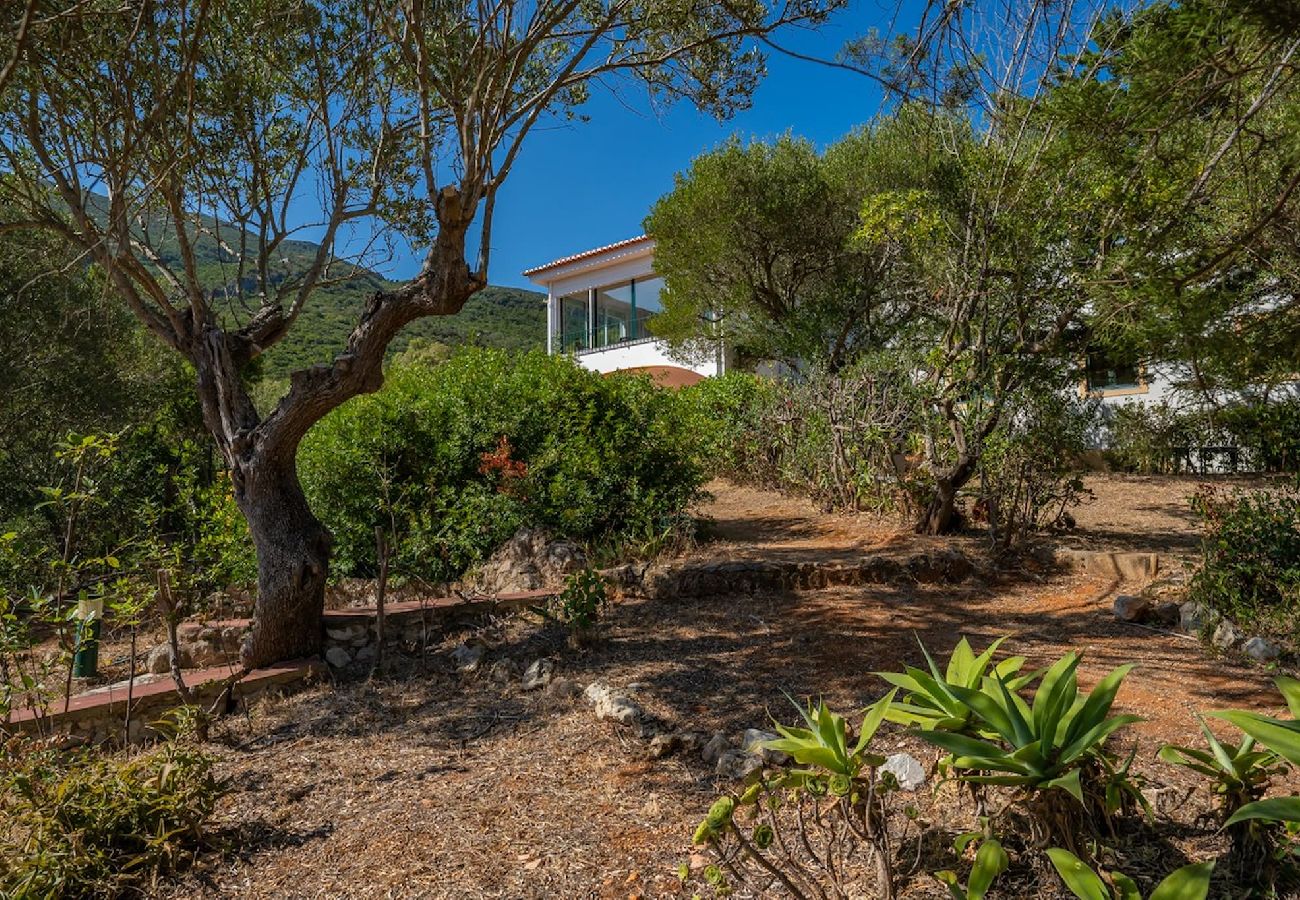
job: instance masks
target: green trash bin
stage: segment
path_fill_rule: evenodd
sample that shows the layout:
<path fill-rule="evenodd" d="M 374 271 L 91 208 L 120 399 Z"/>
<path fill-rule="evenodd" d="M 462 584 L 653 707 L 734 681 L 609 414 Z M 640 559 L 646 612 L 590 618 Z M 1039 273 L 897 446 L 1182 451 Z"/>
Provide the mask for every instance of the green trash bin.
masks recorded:
<path fill-rule="evenodd" d="M 103 603 L 102 599 L 83 598 L 78 601 L 76 639 L 76 647 L 74 652 L 72 673 L 74 677 L 84 678 L 97 675 L 99 642 L 101 636 Z"/>

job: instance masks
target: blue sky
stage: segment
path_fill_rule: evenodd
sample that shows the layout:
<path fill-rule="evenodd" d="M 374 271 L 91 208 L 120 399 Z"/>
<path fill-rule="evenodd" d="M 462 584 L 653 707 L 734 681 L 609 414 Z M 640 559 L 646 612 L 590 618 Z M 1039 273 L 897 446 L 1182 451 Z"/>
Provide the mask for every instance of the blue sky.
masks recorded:
<path fill-rule="evenodd" d="M 874 83 L 864 76 L 770 53 L 767 78 L 759 86 L 750 109 L 722 124 L 682 102 L 656 116 L 643 92 L 624 84 L 618 98 L 599 90 L 583 110 L 591 120 L 533 131 L 498 199 L 493 229 L 490 280 L 493 284 L 532 287 L 521 270 L 559 257 L 642 233 L 642 222 L 653 202 L 672 187 L 674 174 L 687 168 L 693 158 L 736 134 L 745 139 L 774 137 L 788 131 L 825 146 L 876 115 L 882 97 Z M 790 32 L 781 41 L 800 52 L 832 58 L 846 40 L 861 35 L 874 25 L 886 32 L 895 6 L 888 0 L 857 0 L 817 32 Z M 385 274 L 402 279 L 415 274 L 422 254 L 418 252 L 397 260 Z"/>

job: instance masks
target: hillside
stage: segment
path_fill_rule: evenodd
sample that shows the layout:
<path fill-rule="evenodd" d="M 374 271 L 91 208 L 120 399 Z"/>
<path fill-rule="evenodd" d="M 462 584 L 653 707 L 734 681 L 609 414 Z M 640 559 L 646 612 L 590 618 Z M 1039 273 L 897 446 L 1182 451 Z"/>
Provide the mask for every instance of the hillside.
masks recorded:
<path fill-rule="evenodd" d="M 469 344 L 520 350 L 544 347 L 546 314 L 543 294 L 525 289 L 490 286 L 469 300 L 464 309 L 457 315 L 420 319 L 405 327 L 390 345 L 390 355 L 402 351 L 413 338 L 422 338 L 454 346 Z M 337 285 L 317 292 L 307 304 L 290 334 L 265 356 L 265 374 L 269 377 L 282 377 L 297 368 L 328 360 L 342 348 L 367 295 L 385 283 L 371 272 L 345 285 Z"/>
<path fill-rule="evenodd" d="M 544 347 L 546 314 L 543 294 L 525 289 L 490 286 L 472 298 L 458 315 L 417 320 L 405 328 L 390 345 L 389 355 L 400 352 L 416 337 L 454 346 L 469 344 L 520 350 Z M 344 345 L 368 294 L 394 284 L 373 271 L 360 269 L 352 279 L 315 290 L 289 335 L 265 355 L 262 374 L 271 378 L 285 377 L 295 369 L 330 360 Z M 218 229 L 221 242 L 201 236 L 194 246 L 202 283 L 217 296 L 222 286 L 238 280 L 233 255 L 225 248 L 238 249 L 242 232 L 237 226 L 224 222 Z M 316 254 L 316 243 L 293 239 L 280 245 L 282 279 L 304 271 Z M 180 266 L 174 235 L 168 229 L 145 226 L 161 256 L 170 265 Z M 107 198 L 100 198 L 101 218 L 106 218 Z"/>

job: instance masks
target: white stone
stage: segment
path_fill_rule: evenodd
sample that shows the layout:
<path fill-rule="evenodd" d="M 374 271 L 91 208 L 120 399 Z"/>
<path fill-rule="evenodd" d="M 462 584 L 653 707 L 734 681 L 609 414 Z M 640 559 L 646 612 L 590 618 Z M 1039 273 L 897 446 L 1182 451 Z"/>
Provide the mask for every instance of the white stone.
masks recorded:
<path fill-rule="evenodd" d="M 544 693 L 548 698 L 559 699 L 570 699 L 583 693 L 582 688 L 573 680 L 561 677 L 553 680 L 544 688 Z"/>
<path fill-rule="evenodd" d="M 634 724 L 642 718 L 642 709 L 624 694 L 614 690 L 600 682 L 594 682 L 589 685 L 584 693 L 587 701 L 595 707 L 595 714 L 598 719 L 611 719 L 620 723 L 629 725 Z"/>
<path fill-rule="evenodd" d="M 761 746 L 763 743 L 780 739 L 779 735 L 764 730 L 751 728 L 746 730 L 742 736 L 741 747 L 745 752 L 758 757 L 765 763 L 771 765 L 782 765 L 789 759 L 788 755 L 780 751 L 772 750 Z"/>
<path fill-rule="evenodd" d="M 342 643 L 349 643 L 366 636 L 368 631 L 368 626 L 363 623 L 352 623 L 341 627 L 326 629 L 327 638 Z"/>
<path fill-rule="evenodd" d="M 153 648 L 148 655 L 146 663 L 146 671 L 151 674 L 165 674 L 171 672 L 171 665 L 172 653 L 170 645 L 164 643 Z"/>
<path fill-rule="evenodd" d="M 1139 595 L 1121 594 L 1115 597 L 1113 604 L 1113 612 L 1115 617 L 1121 621 L 1132 622 L 1138 622 L 1143 618 L 1150 605 L 1148 598 Z"/>
<path fill-rule="evenodd" d="M 462 672 L 471 672 L 477 669 L 481 662 L 485 651 L 482 645 L 470 645 L 462 643 L 451 652 L 451 658 L 457 669 Z"/>
<path fill-rule="evenodd" d="M 1182 630 L 1189 633 L 1199 633 L 1212 619 L 1212 614 L 1210 610 L 1204 603 L 1194 600 L 1189 600 L 1179 605 L 1179 625 Z"/>
<path fill-rule="evenodd" d="M 354 659 L 357 664 L 367 664 L 374 660 L 376 656 L 376 648 L 372 645 L 367 645 L 357 649 Z"/>
<path fill-rule="evenodd" d="M 350 654 L 343 647 L 332 646 L 326 650 L 325 656 L 327 663 L 332 667 L 338 669 L 346 668 L 352 661 Z"/>
<path fill-rule="evenodd" d="M 524 673 L 522 680 L 522 686 L 524 690 L 535 690 L 544 687 L 550 683 L 553 677 L 554 663 L 548 659 L 539 659 L 530 664 Z"/>
<path fill-rule="evenodd" d="M 896 753 L 887 757 L 885 764 L 881 767 L 881 771 L 891 773 L 898 782 L 900 789 L 907 791 L 914 791 L 925 783 L 926 777 L 926 771 L 920 762 L 908 753 Z"/>
<path fill-rule="evenodd" d="M 1254 636 L 1245 642 L 1242 648 L 1246 654 L 1259 661 L 1271 661 L 1281 656 L 1281 648 L 1276 644 L 1261 636 Z"/>
<path fill-rule="evenodd" d="M 1230 621 L 1224 620 L 1215 629 L 1212 638 L 1213 645 L 1221 649 L 1230 649 L 1236 646 L 1241 640 L 1240 632 Z"/>

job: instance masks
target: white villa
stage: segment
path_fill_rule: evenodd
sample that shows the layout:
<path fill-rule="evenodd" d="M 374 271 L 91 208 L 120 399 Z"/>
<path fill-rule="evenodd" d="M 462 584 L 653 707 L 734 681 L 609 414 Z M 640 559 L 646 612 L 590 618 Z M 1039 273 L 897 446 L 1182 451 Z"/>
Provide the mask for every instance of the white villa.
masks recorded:
<path fill-rule="evenodd" d="M 665 344 L 655 339 L 648 325 L 649 318 L 662 309 L 659 297 L 664 282 L 654 273 L 654 240 L 645 235 L 568 256 L 527 270 L 523 274 L 547 290 L 547 353 L 572 353 L 582 367 L 602 373 L 627 370 L 647 372 L 664 386 L 682 386 L 725 372 L 726 361 L 722 354 L 709 360 L 680 360 L 670 355 Z"/>

